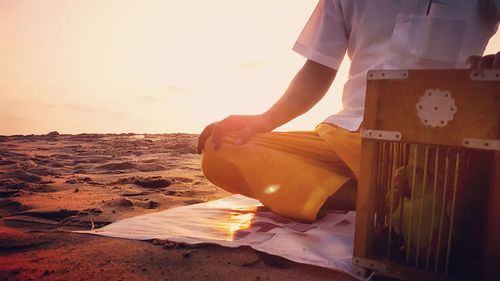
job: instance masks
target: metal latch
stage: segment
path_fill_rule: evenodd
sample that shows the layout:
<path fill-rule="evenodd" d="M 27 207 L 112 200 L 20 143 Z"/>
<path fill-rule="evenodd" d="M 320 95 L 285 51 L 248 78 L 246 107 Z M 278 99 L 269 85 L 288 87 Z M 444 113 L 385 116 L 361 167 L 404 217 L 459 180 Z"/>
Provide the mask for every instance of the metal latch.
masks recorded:
<path fill-rule="evenodd" d="M 353 256 L 353 264 L 361 267 L 370 269 L 396 277 L 400 276 L 400 273 L 396 270 L 393 269 L 389 264 L 377 261 L 364 258 Z"/>
<path fill-rule="evenodd" d="M 462 143 L 464 147 L 470 148 L 500 151 L 500 141 L 498 140 L 481 139 L 473 138 L 464 138 Z"/>
<path fill-rule="evenodd" d="M 379 80 L 398 79 L 407 79 L 408 77 L 408 71 L 406 70 L 371 70 L 367 72 L 367 80 Z"/>
<path fill-rule="evenodd" d="M 475 70 L 471 71 L 470 76 L 471 80 L 484 81 L 500 81 L 500 69 L 483 69 L 479 71 Z"/>
<path fill-rule="evenodd" d="M 400 132 L 396 131 L 375 130 L 373 130 L 361 129 L 360 133 L 361 133 L 362 138 L 392 141 L 400 141 L 402 137 L 402 135 Z"/>

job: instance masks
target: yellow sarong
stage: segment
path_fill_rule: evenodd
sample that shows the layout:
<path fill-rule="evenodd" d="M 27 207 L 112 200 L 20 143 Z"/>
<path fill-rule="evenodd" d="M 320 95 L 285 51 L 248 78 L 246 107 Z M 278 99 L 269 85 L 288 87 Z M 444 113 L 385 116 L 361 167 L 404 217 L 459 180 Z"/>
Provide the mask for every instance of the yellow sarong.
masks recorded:
<path fill-rule="evenodd" d="M 220 148 L 215 151 L 210 137 L 205 144 L 202 159 L 202 169 L 207 179 L 216 185 L 232 193 L 237 193 L 260 200 L 263 205 L 269 207 L 273 212 L 288 217 L 310 221 L 316 220 L 318 212 L 327 199 L 334 194 L 346 183 L 359 175 L 361 142 L 359 133 L 354 133 L 326 124 L 319 124 L 314 132 L 274 132 L 258 134 L 254 136 L 246 143 L 242 145 L 234 145 L 237 132 L 229 132 L 222 135 Z"/>

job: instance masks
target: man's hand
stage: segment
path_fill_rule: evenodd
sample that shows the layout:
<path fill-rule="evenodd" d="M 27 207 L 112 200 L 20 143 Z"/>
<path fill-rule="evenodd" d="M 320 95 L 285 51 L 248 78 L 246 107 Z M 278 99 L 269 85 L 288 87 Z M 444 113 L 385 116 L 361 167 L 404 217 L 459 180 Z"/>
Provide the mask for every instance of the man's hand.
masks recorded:
<path fill-rule="evenodd" d="M 500 69 L 500 52 L 495 53 L 497 54 L 491 54 L 484 56 L 471 56 L 467 59 L 466 63 L 469 69 L 484 69 L 491 68 Z"/>
<path fill-rule="evenodd" d="M 212 139 L 215 149 L 219 149 L 222 133 L 229 131 L 239 131 L 238 135 L 235 141 L 235 145 L 243 144 L 247 141 L 254 135 L 258 133 L 269 132 L 274 129 L 268 120 L 262 115 L 232 115 L 218 122 L 213 123 L 205 128 L 198 139 L 197 152 L 201 154 L 205 143 L 208 137 L 212 135 Z"/>
<path fill-rule="evenodd" d="M 304 65 L 296 75 L 282 97 L 267 111 L 260 115 L 236 115 L 230 116 L 223 120 L 207 126 L 201 134 L 198 140 L 197 151 L 201 154 L 206 140 L 212 135 L 212 139 L 215 149 L 219 149 L 222 133 L 229 131 L 237 131 L 238 133 L 234 144 L 243 144 L 255 134 L 265 132 L 269 132 L 306 112 L 311 108 L 325 95 L 334 79 L 337 72 L 337 70 L 328 67 L 315 62 L 311 60 L 307 60 Z"/>

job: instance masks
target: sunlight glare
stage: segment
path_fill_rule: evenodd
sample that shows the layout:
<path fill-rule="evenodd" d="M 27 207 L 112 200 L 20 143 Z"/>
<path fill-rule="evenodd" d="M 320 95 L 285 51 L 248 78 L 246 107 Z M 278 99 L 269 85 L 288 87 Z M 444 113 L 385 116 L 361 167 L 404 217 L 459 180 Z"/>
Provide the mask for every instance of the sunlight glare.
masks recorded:
<path fill-rule="evenodd" d="M 269 185 L 269 186 L 265 188 L 264 193 L 268 194 L 272 194 L 276 192 L 280 189 L 280 185 L 278 184 L 273 184 Z"/>

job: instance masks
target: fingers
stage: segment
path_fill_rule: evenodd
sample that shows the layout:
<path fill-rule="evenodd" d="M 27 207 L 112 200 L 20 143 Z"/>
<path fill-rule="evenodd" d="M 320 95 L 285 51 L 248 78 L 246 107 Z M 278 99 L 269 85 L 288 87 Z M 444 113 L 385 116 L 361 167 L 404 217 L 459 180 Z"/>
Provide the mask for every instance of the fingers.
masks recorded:
<path fill-rule="evenodd" d="M 198 139 L 197 150 L 198 154 L 201 154 L 203 150 L 206 141 L 211 135 L 212 137 L 212 142 L 214 146 L 214 149 L 217 150 L 220 146 L 221 136 L 224 131 L 225 126 L 224 125 L 223 121 L 219 121 L 221 122 L 216 122 L 211 124 L 204 129 L 200 135 Z"/>
<path fill-rule="evenodd" d="M 221 142 L 222 135 L 226 132 L 230 130 L 241 130 L 245 125 L 248 120 L 249 116 L 232 115 L 215 124 L 212 135 L 212 141 L 215 150 L 219 149 Z"/>
<path fill-rule="evenodd" d="M 478 69 L 482 69 L 491 68 L 493 67 L 493 63 L 495 58 L 495 55 L 494 55 L 490 54 L 492 55 L 487 55 L 483 57 L 482 58 L 479 63 L 477 67 Z"/>
<path fill-rule="evenodd" d="M 258 132 L 258 129 L 254 123 L 253 123 L 248 126 L 239 134 L 234 143 L 237 145 L 240 145 L 245 143 L 254 135 Z"/>
<path fill-rule="evenodd" d="M 495 68 L 496 69 L 500 69 L 500 52 L 495 53 L 497 54 L 491 54 L 484 56 L 471 56 L 467 59 L 466 64 L 469 69 L 478 69 L 478 70 Z"/>
<path fill-rule="evenodd" d="M 478 67 L 479 63 L 480 62 L 482 57 L 480 56 L 468 56 L 470 57 L 466 60 L 466 64 L 467 68 L 472 69 L 474 69 Z"/>
<path fill-rule="evenodd" d="M 246 142 L 254 135 L 261 132 L 267 132 L 272 130 L 271 126 L 265 118 L 259 115 L 232 115 L 219 122 L 214 123 L 206 127 L 198 139 L 197 152 L 201 154 L 206 141 L 210 136 L 215 150 L 219 149 L 223 135 L 229 131 L 239 131 L 239 134 L 234 143 L 237 144 L 242 144 Z"/>
<path fill-rule="evenodd" d="M 203 144 L 200 147 L 200 142 L 198 146 L 198 151 L 200 154 L 204 143 L 209 136 L 212 136 L 212 141 L 215 150 L 219 149 L 221 142 L 221 137 L 224 132 L 233 128 L 237 122 L 240 116 L 231 115 L 221 121 L 214 123 L 209 126 L 210 128 L 207 127 L 204 131 L 207 130 L 207 134 L 202 139 L 200 135 L 199 142 L 203 140 Z"/>
<path fill-rule="evenodd" d="M 211 124 L 206 127 L 205 128 L 200 135 L 198 139 L 197 148 L 197 153 L 200 154 L 201 154 L 205 143 L 208 138 L 212 133 L 213 127 L 214 127 L 214 123 L 212 124 Z"/>

